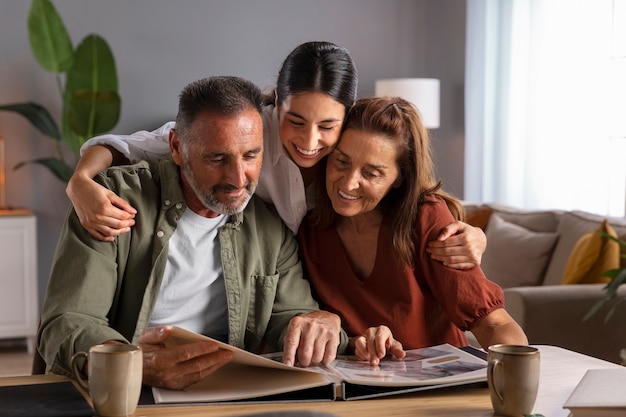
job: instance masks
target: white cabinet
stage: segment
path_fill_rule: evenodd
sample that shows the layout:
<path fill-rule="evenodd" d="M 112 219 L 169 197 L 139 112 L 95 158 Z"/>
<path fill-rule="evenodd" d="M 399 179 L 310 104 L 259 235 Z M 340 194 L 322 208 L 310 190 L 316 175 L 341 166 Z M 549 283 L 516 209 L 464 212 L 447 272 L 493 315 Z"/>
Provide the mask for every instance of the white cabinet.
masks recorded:
<path fill-rule="evenodd" d="M 36 217 L 29 210 L 0 210 L 0 339 L 27 338 L 28 353 L 34 353 L 38 321 L 38 299 L 36 239 Z"/>

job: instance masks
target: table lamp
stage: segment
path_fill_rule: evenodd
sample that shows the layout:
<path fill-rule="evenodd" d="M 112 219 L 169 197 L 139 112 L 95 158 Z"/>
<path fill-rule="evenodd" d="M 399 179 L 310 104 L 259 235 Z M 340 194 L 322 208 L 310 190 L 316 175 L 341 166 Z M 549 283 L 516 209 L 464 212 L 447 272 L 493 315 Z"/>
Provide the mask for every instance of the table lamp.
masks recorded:
<path fill-rule="evenodd" d="M 392 96 L 397 96 L 413 103 L 418 109 L 422 117 L 423 122 L 426 128 L 432 129 L 440 127 L 440 82 L 438 79 L 424 78 L 399 78 L 395 79 L 385 79 L 377 80 L 375 84 L 375 94 L 377 97 Z"/>

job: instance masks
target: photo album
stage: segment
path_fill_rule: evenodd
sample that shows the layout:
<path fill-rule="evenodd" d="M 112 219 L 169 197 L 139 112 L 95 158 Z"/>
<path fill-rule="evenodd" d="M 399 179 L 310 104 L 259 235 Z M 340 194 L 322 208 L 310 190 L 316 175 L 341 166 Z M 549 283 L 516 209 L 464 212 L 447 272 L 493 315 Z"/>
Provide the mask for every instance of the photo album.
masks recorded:
<path fill-rule="evenodd" d="M 384 358 L 378 366 L 372 366 L 366 361 L 362 361 L 353 356 L 340 356 L 330 364 L 307 367 L 288 366 L 281 363 L 282 353 L 257 355 L 193 332 L 174 327 L 166 345 L 174 346 L 202 340 L 211 340 L 234 353 L 233 361 L 200 382 L 180 391 L 152 388 L 153 404 L 159 405 L 193 403 L 234 402 L 262 402 L 356 400 L 461 385 L 486 384 L 486 357 L 483 351 L 471 347 L 459 348 L 446 344 L 407 351 L 406 357 L 402 359 Z"/>

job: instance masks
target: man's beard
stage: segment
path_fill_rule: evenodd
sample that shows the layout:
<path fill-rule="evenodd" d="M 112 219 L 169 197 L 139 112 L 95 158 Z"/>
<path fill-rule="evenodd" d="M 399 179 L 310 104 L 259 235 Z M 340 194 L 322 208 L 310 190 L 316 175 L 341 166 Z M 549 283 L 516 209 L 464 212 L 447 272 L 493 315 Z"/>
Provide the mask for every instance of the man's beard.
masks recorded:
<path fill-rule="evenodd" d="M 185 156 L 182 166 L 184 174 L 190 186 L 202 204 L 207 208 L 218 213 L 225 215 L 233 215 L 242 211 L 245 209 L 255 191 L 258 181 L 253 183 L 248 182 L 245 186 L 246 192 L 245 196 L 243 200 L 236 200 L 241 202 L 235 206 L 226 204 L 219 201 L 215 195 L 215 191 L 221 190 L 228 191 L 236 190 L 236 187 L 229 185 L 218 185 L 209 190 L 204 190 L 197 182 L 188 162 Z"/>

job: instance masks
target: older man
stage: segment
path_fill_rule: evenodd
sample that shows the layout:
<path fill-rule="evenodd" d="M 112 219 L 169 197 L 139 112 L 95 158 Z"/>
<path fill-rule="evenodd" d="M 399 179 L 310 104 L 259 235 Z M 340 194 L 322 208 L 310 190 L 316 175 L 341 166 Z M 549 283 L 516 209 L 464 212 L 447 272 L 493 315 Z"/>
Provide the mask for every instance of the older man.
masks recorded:
<path fill-rule="evenodd" d="M 237 77 L 212 77 L 189 84 L 181 93 L 175 130 L 170 133 L 171 159 L 143 162 L 130 166 L 111 168 L 97 177 L 98 181 L 137 208 L 136 223 L 131 232 L 117 237 L 114 243 L 93 239 L 81 225 L 74 211 L 70 211 L 58 244 L 43 309 L 38 346 L 50 372 L 69 374 L 71 355 L 99 343 L 137 343 L 144 350 L 144 383 L 174 389 L 181 389 L 204 378 L 232 359 L 232 353 L 218 349 L 212 342 L 199 342 L 175 348 L 163 347 L 172 325 L 177 325 L 252 351 L 270 348 L 284 351 L 283 362 L 290 364 L 328 363 L 348 342 L 336 315 L 318 310 L 302 271 L 294 236 L 270 207 L 253 196 L 261 168 L 263 148 L 260 90 L 252 84 Z"/>

